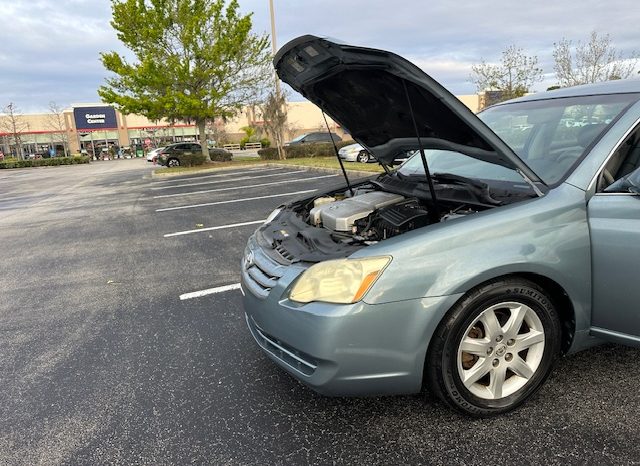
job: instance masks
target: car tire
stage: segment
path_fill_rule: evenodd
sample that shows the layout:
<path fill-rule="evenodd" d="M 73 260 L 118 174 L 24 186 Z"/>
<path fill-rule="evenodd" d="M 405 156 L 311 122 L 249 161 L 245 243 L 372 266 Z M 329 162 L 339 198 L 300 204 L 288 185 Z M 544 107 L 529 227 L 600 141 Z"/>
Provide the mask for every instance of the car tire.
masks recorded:
<path fill-rule="evenodd" d="M 442 320 L 432 338 L 426 361 L 426 382 L 439 398 L 451 407 L 465 414 L 476 417 L 484 417 L 504 413 L 518 407 L 538 390 L 550 373 L 560 353 L 561 339 L 561 324 L 552 299 L 540 286 L 527 280 L 514 278 L 497 280 L 474 289 L 458 302 Z"/>
<path fill-rule="evenodd" d="M 369 153 L 363 150 L 364 151 L 360 151 L 357 157 L 357 161 L 361 163 L 368 163 L 370 159 Z"/>
<path fill-rule="evenodd" d="M 180 161 L 176 158 L 171 158 L 167 160 L 167 167 L 171 168 L 180 166 Z"/>

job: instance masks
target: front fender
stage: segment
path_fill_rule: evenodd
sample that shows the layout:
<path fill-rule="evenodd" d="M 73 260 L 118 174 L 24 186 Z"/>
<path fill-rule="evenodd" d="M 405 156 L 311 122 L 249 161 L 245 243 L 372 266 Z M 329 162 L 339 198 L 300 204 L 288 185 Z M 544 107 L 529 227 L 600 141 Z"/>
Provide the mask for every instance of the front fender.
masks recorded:
<path fill-rule="evenodd" d="M 424 297 L 446 296 L 466 292 L 472 288 L 495 277 L 522 272 L 538 274 L 553 280 L 566 290 L 581 320 L 579 328 L 589 323 L 591 288 L 590 243 L 584 191 L 566 184 L 552 190 L 543 197 L 485 211 L 418 229 L 356 252 L 352 257 L 389 254 L 393 257 L 392 262 L 365 297 L 367 303 L 375 304 Z"/>

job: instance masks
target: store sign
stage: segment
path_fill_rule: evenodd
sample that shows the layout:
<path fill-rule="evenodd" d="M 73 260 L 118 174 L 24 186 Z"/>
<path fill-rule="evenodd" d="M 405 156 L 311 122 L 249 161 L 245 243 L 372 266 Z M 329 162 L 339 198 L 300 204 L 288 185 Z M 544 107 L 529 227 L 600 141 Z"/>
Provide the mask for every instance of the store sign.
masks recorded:
<path fill-rule="evenodd" d="M 114 108 L 107 106 L 101 106 L 99 107 L 80 107 L 73 110 L 75 123 L 77 130 L 117 129 L 117 125 L 116 116 Z"/>

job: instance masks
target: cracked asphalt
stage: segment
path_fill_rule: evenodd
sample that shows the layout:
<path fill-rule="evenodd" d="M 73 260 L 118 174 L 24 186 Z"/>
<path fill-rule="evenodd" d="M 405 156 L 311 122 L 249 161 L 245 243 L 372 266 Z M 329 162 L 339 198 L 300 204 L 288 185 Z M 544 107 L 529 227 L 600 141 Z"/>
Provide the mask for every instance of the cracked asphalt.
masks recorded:
<path fill-rule="evenodd" d="M 366 398 L 328 398 L 316 394 L 277 368 L 261 352 L 246 329 L 239 290 L 180 300 L 180 295 L 239 282 L 239 262 L 246 240 L 257 225 L 235 226 L 168 237 L 163 235 L 260 220 L 297 191 L 316 189 L 341 181 L 324 173 L 262 167 L 170 179 L 150 179 L 151 166 L 142 160 L 121 160 L 78 166 L 0 171 L 0 429 L 0 465 L 115 464 L 119 465 L 370 464 L 640 464 L 640 397 L 640 350 L 607 344 L 563 359 L 538 395 L 515 413 L 487 420 L 472 420 L 451 412 L 426 393 L 409 396 Z M 277 196 L 244 202 L 238 199 Z"/>

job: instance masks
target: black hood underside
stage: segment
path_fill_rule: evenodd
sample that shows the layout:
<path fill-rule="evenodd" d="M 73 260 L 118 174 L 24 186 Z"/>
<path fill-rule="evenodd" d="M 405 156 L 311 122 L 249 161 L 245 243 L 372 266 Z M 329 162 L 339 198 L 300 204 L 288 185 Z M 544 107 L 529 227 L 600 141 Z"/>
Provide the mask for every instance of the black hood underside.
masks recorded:
<path fill-rule="evenodd" d="M 418 140 L 414 123 L 414 118 L 423 148 L 453 150 L 474 158 L 518 170 L 532 181 L 541 181 L 510 148 L 463 104 L 438 83 L 413 64 L 393 53 L 378 50 L 339 44 L 312 36 L 303 36 L 286 44 L 274 58 L 274 65 L 280 78 L 318 106 L 352 135 L 353 139 L 369 149 L 380 162 L 389 165 L 404 151 L 417 149 Z"/>

